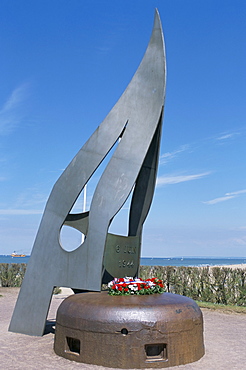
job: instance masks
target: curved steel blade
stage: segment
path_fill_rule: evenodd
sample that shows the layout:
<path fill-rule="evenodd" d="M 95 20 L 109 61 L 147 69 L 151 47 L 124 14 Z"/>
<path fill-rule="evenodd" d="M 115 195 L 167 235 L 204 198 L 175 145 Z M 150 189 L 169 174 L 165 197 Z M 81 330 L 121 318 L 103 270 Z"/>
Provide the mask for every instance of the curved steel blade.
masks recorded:
<path fill-rule="evenodd" d="M 101 124 L 77 154 L 54 185 L 46 206 L 34 244 L 29 263 L 12 318 L 9 329 L 11 331 L 33 335 L 42 335 L 54 286 L 66 286 L 79 289 L 100 291 L 104 253 L 109 226 L 112 219 L 122 206 L 129 195 L 138 177 L 161 119 L 164 101 L 166 68 L 163 36 L 158 12 L 156 11 L 153 30 L 149 44 L 141 63 L 128 86 L 118 101 Z M 76 251 L 68 252 L 63 249 L 60 243 L 60 231 L 76 200 L 89 179 L 120 136 L 121 140 L 99 181 L 93 197 L 86 227 L 87 236 L 85 242 Z M 145 210 L 138 217 L 139 226 L 147 214 Z M 152 195 L 147 202 L 151 202 Z"/>

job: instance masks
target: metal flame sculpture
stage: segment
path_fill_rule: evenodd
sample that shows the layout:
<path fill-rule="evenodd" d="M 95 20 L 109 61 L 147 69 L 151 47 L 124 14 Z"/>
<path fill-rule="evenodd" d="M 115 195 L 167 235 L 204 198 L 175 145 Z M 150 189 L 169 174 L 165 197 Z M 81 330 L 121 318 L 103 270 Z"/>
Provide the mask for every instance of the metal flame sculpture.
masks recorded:
<path fill-rule="evenodd" d="M 43 335 L 47 316 L 54 286 L 63 286 L 81 290 L 100 291 L 102 282 L 109 278 L 129 275 L 136 276 L 139 265 L 142 229 L 152 201 L 155 186 L 164 103 L 166 72 L 164 41 L 159 15 L 156 11 L 152 35 L 144 56 L 136 72 L 128 86 L 118 101 L 100 125 L 69 164 L 55 184 L 48 199 L 36 238 L 28 266 L 11 321 L 9 331 L 32 335 Z M 81 192 L 95 171 L 119 138 L 121 138 L 96 187 L 89 211 L 81 214 L 69 214 Z M 124 204 L 133 189 L 130 211 L 128 236 L 113 235 L 108 233 L 111 221 Z M 60 242 L 60 232 L 64 223 L 81 231 L 86 237 L 82 245 L 72 252 L 65 251 Z"/>

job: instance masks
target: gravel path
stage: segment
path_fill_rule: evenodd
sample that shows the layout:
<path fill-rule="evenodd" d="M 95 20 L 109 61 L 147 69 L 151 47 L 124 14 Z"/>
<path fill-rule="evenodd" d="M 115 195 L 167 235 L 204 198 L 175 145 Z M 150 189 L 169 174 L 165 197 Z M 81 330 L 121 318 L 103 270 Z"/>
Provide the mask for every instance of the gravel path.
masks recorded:
<path fill-rule="evenodd" d="M 19 292 L 19 288 L 0 288 L 0 321 L 0 369 L 9 370 L 7 369 L 35 370 L 40 369 L 44 370 L 49 369 L 63 369 L 70 370 L 75 369 L 98 370 L 108 369 L 100 366 L 83 364 L 70 361 L 56 355 L 53 350 L 54 334 L 54 327 L 56 311 L 61 302 L 67 295 L 63 293 L 53 297 L 48 319 L 50 320 L 50 332 L 42 337 L 33 337 L 25 335 L 8 332 L 8 328 L 16 300 Z M 190 364 L 173 367 L 176 369 L 231 370 L 235 369 L 242 370 L 246 369 L 246 314 L 228 314 L 202 309 L 204 321 L 205 355 L 198 361 Z"/>

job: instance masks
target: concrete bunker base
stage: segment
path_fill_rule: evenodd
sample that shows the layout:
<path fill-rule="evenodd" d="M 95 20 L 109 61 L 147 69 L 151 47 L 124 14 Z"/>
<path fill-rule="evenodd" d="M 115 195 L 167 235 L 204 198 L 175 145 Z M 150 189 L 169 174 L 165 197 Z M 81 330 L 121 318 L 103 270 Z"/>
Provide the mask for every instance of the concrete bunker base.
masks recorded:
<path fill-rule="evenodd" d="M 71 296 L 64 300 L 57 312 L 54 349 L 56 354 L 74 361 L 108 367 L 123 368 L 129 369 L 134 368 L 164 368 L 189 363 L 199 360 L 204 354 L 203 329 L 203 319 L 201 311 L 197 305 L 192 299 L 174 294 L 168 293 L 150 295 L 110 296 L 105 292 L 99 293 L 82 293 Z"/>

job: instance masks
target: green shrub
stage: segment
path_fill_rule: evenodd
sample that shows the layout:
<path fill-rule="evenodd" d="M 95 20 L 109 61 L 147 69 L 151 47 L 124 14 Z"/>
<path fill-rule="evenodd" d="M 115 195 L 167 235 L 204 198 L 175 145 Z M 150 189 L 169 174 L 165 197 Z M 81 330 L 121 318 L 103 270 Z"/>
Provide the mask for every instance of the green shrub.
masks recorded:
<path fill-rule="evenodd" d="M 60 294 L 62 291 L 60 287 L 54 287 L 53 292 L 54 295 Z"/>
<path fill-rule="evenodd" d="M 26 269 L 26 264 L 22 263 L 22 264 L 11 263 L 11 264 L 2 263 L 1 265 L 0 263 L 0 286 L 5 287 L 20 287 L 22 283 Z M 57 294 L 61 293 L 61 291 L 60 287 L 54 287 L 53 292 L 53 294 Z"/>
<path fill-rule="evenodd" d="M 144 279 L 156 277 L 163 280 L 167 291 L 173 293 L 187 296 L 198 301 L 208 302 L 218 304 L 243 306 L 246 307 L 246 269 L 232 269 L 229 267 L 186 267 L 182 266 L 178 267 L 172 266 L 140 266 L 140 278 Z M 22 283 L 26 269 L 26 264 L 6 264 L 2 263 L 0 266 L 0 286 L 5 287 L 20 287 Z M 59 287 L 54 289 L 54 293 L 59 292 Z"/>
<path fill-rule="evenodd" d="M 3 263 L 1 264 L 0 265 L 0 286 L 5 287 L 20 287 L 22 283 L 26 269 L 26 264 L 22 263 L 23 264 L 15 264 L 17 263 L 9 264 Z"/>
<path fill-rule="evenodd" d="M 246 269 L 233 269 L 229 267 L 186 267 L 182 266 L 178 267 L 170 266 L 140 266 L 140 277 L 144 279 L 148 278 L 157 277 L 163 280 L 166 286 L 166 291 L 173 293 L 187 296 L 195 300 L 220 304 L 231 305 L 246 306 L 246 287 L 245 283 L 246 277 Z"/>

